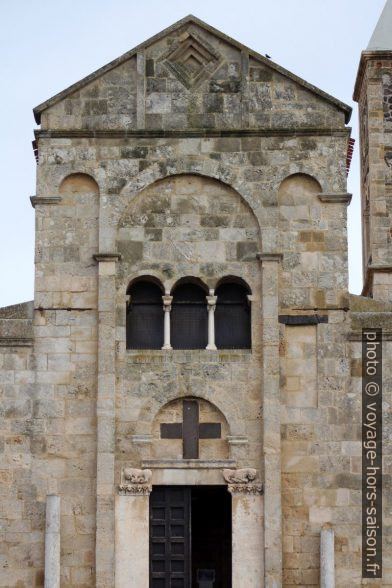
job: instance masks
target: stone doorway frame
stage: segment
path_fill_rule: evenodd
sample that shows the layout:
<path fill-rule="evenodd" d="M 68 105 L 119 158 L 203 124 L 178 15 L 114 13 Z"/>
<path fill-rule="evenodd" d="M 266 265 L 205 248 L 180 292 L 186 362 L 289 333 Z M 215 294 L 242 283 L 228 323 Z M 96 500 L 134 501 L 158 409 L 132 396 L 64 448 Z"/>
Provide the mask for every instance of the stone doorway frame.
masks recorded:
<path fill-rule="evenodd" d="M 224 485 L 226 481 L 228 491 L 232 494 L 232 588 L 264 588 L 264 500 L 262 483 L 237 482 L 229 483 L 223 476 L 223 469 L 229 468 L 235 465 L 231 460 L 206 464 L 182 463 L 182 467 L 160 467 L 156 463 L 153 471 L 128 468 L 123 469 L 121 482 L 115 501 L 115 588 L 138 588 L 149 585 L 149 499 L 153 484 L 161 486 L 195 486 Z M 241 473 L 246 470 L 236 470 Z"/>

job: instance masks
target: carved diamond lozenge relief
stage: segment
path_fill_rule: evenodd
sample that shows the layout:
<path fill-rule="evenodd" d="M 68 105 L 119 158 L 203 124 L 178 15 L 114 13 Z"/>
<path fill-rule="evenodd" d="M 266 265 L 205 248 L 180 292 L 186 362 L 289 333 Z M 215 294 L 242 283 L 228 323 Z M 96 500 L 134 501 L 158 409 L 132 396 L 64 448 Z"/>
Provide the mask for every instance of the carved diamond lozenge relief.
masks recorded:
<path fill-rule="evenodd" d="M 209 44 L 203 39 L 193 32 L 186 32 L 180 38 L 161 58 L 166 67 L 170 70 L 183 85 L 189 89 L 195 87 L 210 76 L 217 68 L 221 63 L 222 59 L 220 54 Z"/>

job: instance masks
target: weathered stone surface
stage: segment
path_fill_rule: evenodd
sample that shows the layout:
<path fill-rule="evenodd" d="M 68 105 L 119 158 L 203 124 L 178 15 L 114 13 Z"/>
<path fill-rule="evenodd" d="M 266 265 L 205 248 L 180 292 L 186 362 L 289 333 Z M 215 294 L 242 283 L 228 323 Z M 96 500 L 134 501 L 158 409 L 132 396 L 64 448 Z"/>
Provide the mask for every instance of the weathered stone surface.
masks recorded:
<path fill-rule="evenodd" d="M 392 337 L 390 265 L 390 149 L 377 133 L 364 133 L 364 152 L 369 158 L 369 187 L 373 232 L 366 237 L 365 251 L 373 255 L 370 281 L 374 299 L 348 295 L 346 215 L 346 166 L 349 108 L 267 60 L 190 17 L 36 109 L 43 128 L 38 133 L 39 159 L 36 201 L 35 302 L 0 309 L 0 393 L 3 419 L 0 474 L 5 535 L 1 546 L 7 566 L 0 567 L 0 586 L 39 586 L 43 585 L 45 503 L 47 494 L 61 495 L 61 584 L 70 588 L 148 585 L 148 495 L 151 484 L 223 484 L 222 469 L 257 471 L 257 482 L 243 492 L 232 489 L 234 587 L 315 586 L 320 585 L 320 531 L 323 524 L 335 527 L 336 586 L 360 586 L 360 518 L 361 328 L 380 325 L 385 335 L 384 372 L 387 384 L 391 379 L 390 341 Z M 252 348 L 247 350 L 126 350 L 127 286 L 136 278 L 147 276 L 161 284 L 168 297 L 178 280 L 189 276 L 203 284 L 208 295 L 227 277 L 246 282 L 251 292 Z M 184 463 L 180 439 L 161 439 L 160 425 L 181 423 L 183 398 L 198 398 L 201 423 L 220 424 L 221 437 L 200 439 L 200 463 Z M 390 125 L 384 102 L 388 96 L 390 62 L 369 60 L 366 66 L 378 85 L 366 84 L 360 97 L 362 120 Z M 116 495 L 124 472 L 152 470 L 145 484 L 132 483 L 122 496 Z M 392 423 L 384 415 L 385 461 L 390 464 Z M 392 569 L 387 558 L 385 577 L 388 583 Z"/>

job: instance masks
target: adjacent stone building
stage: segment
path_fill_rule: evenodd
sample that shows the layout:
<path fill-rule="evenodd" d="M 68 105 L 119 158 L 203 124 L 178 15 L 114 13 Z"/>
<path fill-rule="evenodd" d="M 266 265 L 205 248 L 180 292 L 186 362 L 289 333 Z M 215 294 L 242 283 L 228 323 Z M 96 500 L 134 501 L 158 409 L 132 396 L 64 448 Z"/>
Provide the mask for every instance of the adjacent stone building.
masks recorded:
<path fill-rule="evenodd" d="M 391 458 L 392 216 L 392 5 L 389 1 L 368 50 L 362 54 L 355 95 L 360 105 L 365 288 L 362 297 L 348 294 L 346 209 L 351 199 L 346 187 L 351 108 L 196 18 L 187 17 L 36 108 L 37 194 L 30 198 L 36 214 L 35 301 L 0 309 L 1 477 L 2 528 L 0 586 L 27 588 L 44 585 L 51 588 L 142 588 L 206 586 L 240 588 L 333 586 L 329 575 L 335 566 L 336 587 L 353 588 L 370 582 L 361 578 L 361 328 L 383 327 L 384 371 L 384 540 L 383 579 L 371 581 L 372 586 L 392 586 L 391 532 Z"/>

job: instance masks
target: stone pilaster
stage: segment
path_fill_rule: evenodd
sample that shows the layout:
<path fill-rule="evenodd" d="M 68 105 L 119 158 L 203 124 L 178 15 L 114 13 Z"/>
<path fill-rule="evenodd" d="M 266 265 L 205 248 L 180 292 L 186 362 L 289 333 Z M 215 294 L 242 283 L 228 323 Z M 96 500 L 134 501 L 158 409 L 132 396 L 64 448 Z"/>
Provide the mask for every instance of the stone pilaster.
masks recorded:
<path fill-rule="evenodd" d="M 137 588 L 148 583 L 149 557 L 149 496 L 152 490 L 151 481 L 151 471 L 125 468 L 121 475 L 121 483 L 119 487 L 119 494 L 116 498 L 115 507 L 115 588 Z"/>
<path fill-rule="evenodd" d="M 281 492 L 281 452 L 280 419 L 279 326 L 278 318 L 279 310 L 278 288 L 279 282 L 279 267 L 282 258 L 281 254 L 266 253 L 257 255 L 262 265 L 262 286 L 263 322 L 262 333 L 263 355 L 263 388 L 264 462 L 265 488 L 264 511 L 265 539 L 265 585 L 269 588 L 282 587 L 282 515 Z"/>
<path fill-rule="evenodd" d="M 264 585 L 264 524 L 262 484 L 228 484 L 228 490 L 232 495 L 232 588 L 259 588 Z"/>
<path fill-rule="evenodd" d="M 99 265 L 98 270 L 98 374 L 97 397 L 97 497 L 96 530 L 96 586 L 100 588 L 108 588 L 114 586 L 114 548 L 115 542 L 114 519 L 114 463 L 115 433 L 115 303 L 115 267 L 120 255 L 115 253 L 102 253 L 94 256 Z"/>

